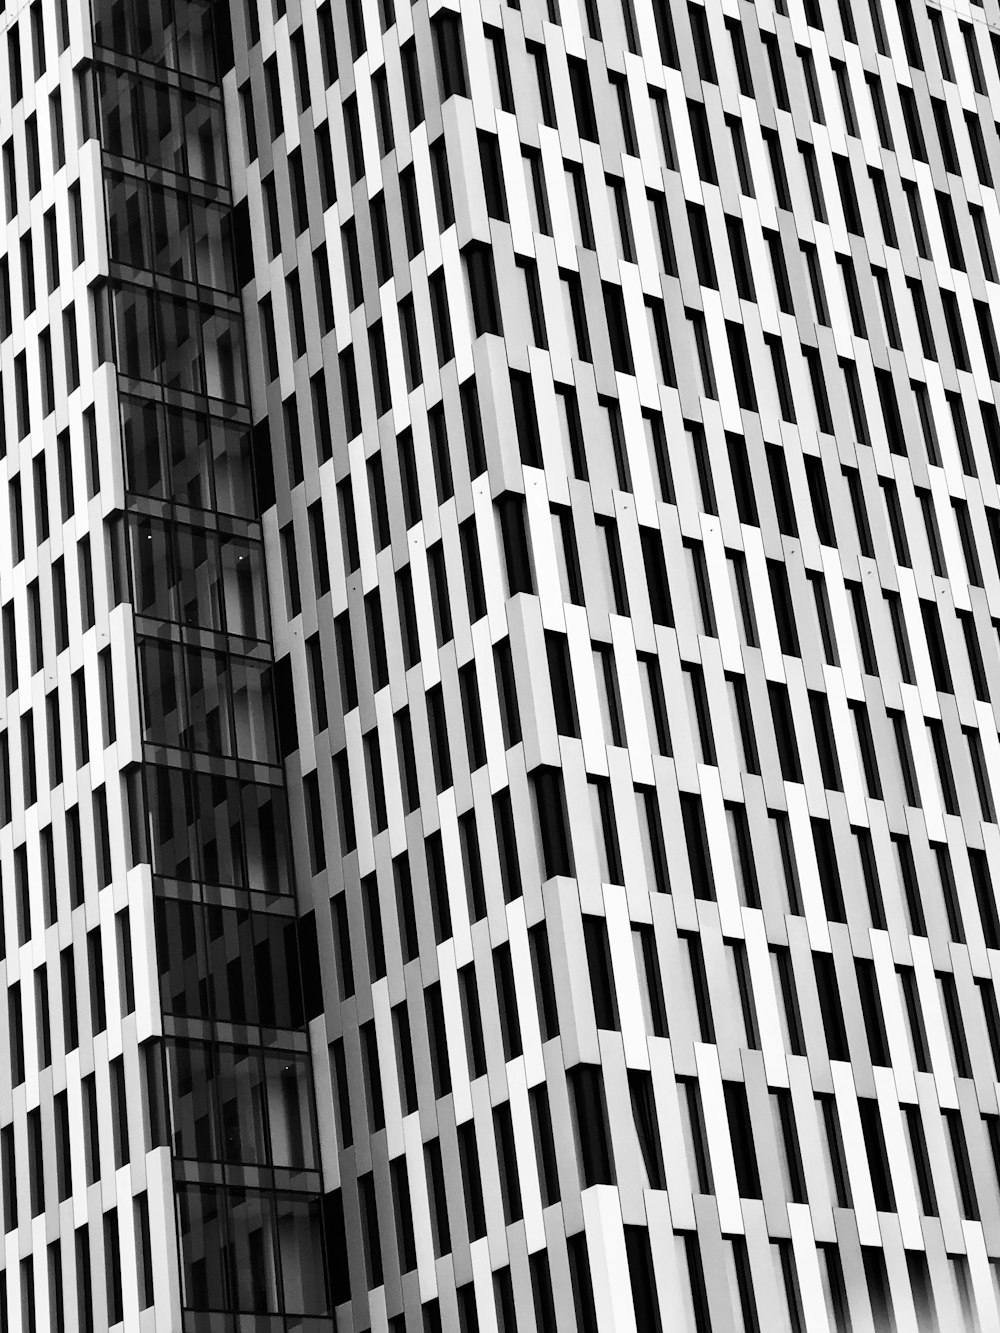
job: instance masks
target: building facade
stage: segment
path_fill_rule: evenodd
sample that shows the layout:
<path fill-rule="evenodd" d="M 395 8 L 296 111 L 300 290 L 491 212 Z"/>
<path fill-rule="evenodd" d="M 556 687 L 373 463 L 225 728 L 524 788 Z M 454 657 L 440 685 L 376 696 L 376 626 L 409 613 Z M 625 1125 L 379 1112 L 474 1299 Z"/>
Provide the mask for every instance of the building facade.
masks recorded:
<path fill-rule="evenodd" d="M 43 1333 L 648 1333 L 923 1333 L 1000 1328 L 1000 279 L 999 1 L 775 0 L 35 0 L 0 0 L 0 671 L 0 1209 L 3 1221 L 0 1327 Z"/>

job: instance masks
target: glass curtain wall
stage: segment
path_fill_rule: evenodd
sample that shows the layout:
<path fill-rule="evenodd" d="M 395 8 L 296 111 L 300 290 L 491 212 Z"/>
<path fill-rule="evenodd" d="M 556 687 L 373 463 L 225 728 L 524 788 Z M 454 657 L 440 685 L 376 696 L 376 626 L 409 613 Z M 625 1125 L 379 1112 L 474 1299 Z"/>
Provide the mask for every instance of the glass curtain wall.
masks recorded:
<path fill-rule="evenodd" d="M 164 1038 L 155 1075 L 165 1093 L 163 1135 L 173 1154 L 186 1333 L 327 1333 L 332 1328 L 312 1082 L 278 733 L 261 534 L 254 494 L 246 367 L 219 77 L 229 48 L 226 7 L 203 0 L 95 0 L 95 92 L 104 161 L 110 251 L 109 320 L 118 372 L 127 502 L 117 538 L 119 591 L 134 607 L 145 763 L 134 784 L 134 843 L 153 870 Z"/>

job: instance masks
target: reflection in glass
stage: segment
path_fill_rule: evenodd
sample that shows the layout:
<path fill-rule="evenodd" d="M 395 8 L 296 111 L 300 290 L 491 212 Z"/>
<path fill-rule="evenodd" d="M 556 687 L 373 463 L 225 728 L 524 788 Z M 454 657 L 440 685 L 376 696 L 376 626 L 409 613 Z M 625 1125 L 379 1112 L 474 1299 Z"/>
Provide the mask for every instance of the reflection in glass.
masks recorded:
<path fill-rule="evenodd" d="M 253 910 L 164 897 L 169 891 L 233 899 L 232 889 L 288 894 L 291 860 L 283 789 L 193 769 L 237 769 L 219 759 L 277 764 L 270 665 L 252 658 L 268 632 L 260 542 L 197 525 L 198 517 L 173 505 L 255 519 L 249 427 L 218 415 L 246 413 L 247 379 L 228 209 L 200 196 L 227 182 L 221 100 L 138 73 L 98 66 L 97 83 L 103 146 L 111 154 L 188 178 L 189 190 L 112 171 L 106 181 L 111 257 L 136 280 L 115 285 L 111 302 L 119 372 L 146 385 L 121 401 L 128 490 L 163 502 L 163 512 L 189 521 L 131 512 L 125 526 L 131 594 L 144 631 L 137 641 L 145 740 L 174 751 L 171 761 L 191 768 L 147 764 L 134 772 L 133 835 L 157 874 L 156 933 L 162 1008 L 179 1031 L 229 1040 L 164 1040 L 171 1151 L 186 1176 L 214 1174 L 226 1184 L 176 1184 L 185 1329 L 289 1333 L 330 1326 L 319 1196 L 250 1188 L 271 1182 L 315 1188 L 318 1164 L 309 1056 L 284 1049 L 305 1024 L 299 973 L 298 927 L 288 901 Z M 231 64 L 228 5 L 202 0 L 94 0 L 95 43 L 191 75 L 217 79 L 216 54 Z M 162 392 L 214 400 L 201 414 L 137 396 Z"/>
<path fill-rule="evenodd" d="M 138 377 L 158 381 L 168 388 L 198 393 L 205 392 L 204 362 L 199 334 L 198 310 L 190 302 L 161 293 L 150 293 L 147 297 L 153 307 L 154 345 L 154 361 Z M 120 299 L 135 299 L 136 293 L 126 288 L 119 291 Z"/>
<path fill-rule="evenodd" d="M 277 1273 L 278 1262 L 273 1201 L 269 1195 L 249 1190 L 230 1190 L 229 1195 L 232 1257 L 236 1281 L 236 1308 L 243 1311 L 276 1312 L 281 1309 Z"/>
<path fill-rule="evenodd" d="M 178 1220 L 181 1244 L 183 1291 L 183 1301 L 186 1306 L 198 1309 L 229 1309 L 231 1304 L 226 1234 L 222 1213 L 223 1195 L 213 1187 L 190 1185 L 177 1188 Z"/>
<path fill-rule="evenodd" d="M 183 1303 L 191 1309 L 230 1309 L 259 1314 L 282 1312 L 288 1315 L 322 1315 L 329 1312 L 318 1200 L 313 1197 L 211 1186 L 186 1184 L 177 1186 L 183 1277 Z"/>
<path fill-rule="evenodd" d="M 114 262 L 214 289 L 235 292 L 236 288 L 231 232 L 231 210 L 189 190 L 183 192 L 133 176 L 109 171 L 105 176 L 109 218 L 110 256 Z"/>
<path fill-rule="evenodd" d="M 200 394 L 233 402 L 246 400 L 241 319 L 237 314 L 129 284 L 117 284 L 112 293 L 119 370 L 128 377 L 162 384 L 166 388 Z"/>
<path fill-rule="evenodd" d="M 270 667 L 264 663 L 230 654 L 143 636 L 137 640 L 139 659 L 145 740 L 153 744 L 267 764 L 278 763 L 270 687 Z"/>
<path fill-rule="evenodd" d="M 285 1312 L 290 1313 L 323 1314 L 328 1312 L 329 1305 L 326 1287 L 319 1200 L 315 1197 L 305 1198 L 288 1195 L 277 1195 L 276 1204 Z"/>
<path fill-rule="evenodd" d="M 283 790 L 278 788 L 156 765 L 146 765 L 146 799 L 149 817 L 150 857 L 154 872 L 168 878 L 242 887 L 271 894 L 290 892 L 287 869 L 290 859 Z"/>
<path fill-rule="evenodd" d="M 212 1094 L 215 1077 L 215 1047 L 207 1042 L 166 1042 L 167 1074 L 172 1131 L 170 1148 L 176 1157 L 212 1161 L 221 1157 L 217 1123 Z"/>
<path fill-rule="evenodd" d="M 213 1016 L 220 1021 L 242 1024 L 255 1024 L 259 1017 L 255 980 L 252 915 L 248 912 L 211 907 L 204 908 L 204 918 L 208 972 L 209 1005 Z"/>
<path fill-rule="evenodd" d="M 256 517 L 248 428 L 185 409 L 170 408 L 133 395 L 123 395 L 121 400 L 127 471 L 129 489 L 138 493 L 227 514 Z"/>
<path fill-rule="evenodd" d="M 211 1161 L 302 1170 L 315 1170 L 314 1124 L 312 1120 L 309 1059 L 305 1054 L 218 1043 L 174 1039 L 166 1041 L 168 1081 L 172 1122 L 172 1151 L 179 1157 Z"/>
<path fill-rule="evenodd" d="M 148 515 L 132 514 L 129 520 L 129 551 L 132 569 L 132 590 L 136 614 L 255 640 L 262 640 L 265 627 L 262 555 L 260 544 L 237 536 L 174 523 Z"/>
<path fill-rule="evenodd" d="M 303 1019 L 298 962 L 296 924 L 294 919 L 169 899 L 157 901 L 157 944 L 163 1011 L 184 1017 L 214 1019 L 219 1022 L 288 1029 L 300 1028 Z"/>
<path fill-rule="evenodd" d="M 150 267 L 148 249 L 144 230 L 143 199 L 145 187 L 142 181 L 109 172 L 105 175 L 108 207 L 110 254 L 114 261 L 142 269 Z"/>
<path fill-rule="evenodd" d="M 266 1165 L 268 1158 L 265 1133 L 264 1102 L 261 1061 L 256 1049 L 221 1045 L 217 1046 L 218 1069 L 217 1096 L 221 1135 L 222 1157 L 228 1162 Z"/>
<path fill-rule="evenodd" d="M 94 44 L 206 79 L 216 79 L 216 37 L 212 11 L 226 9 L 208 0 L 145 0 L 144 4 L 130 0 L 94 0 Z"/>
<path fill-rule="evenodd" d="M 264 1085 L 266 1089 L 272 1165 L 278 1167 L 314 1169 L 316 1165 L 313 1117 L 312 1113 L 309 1059 L 306 1055 L 266 1050 L 263 1056 L 265 1068 Z"/>
<path fill-rule="evenodd" d="M 222 225 L 209 228 L 203 220 L 196 229 L 193 214 L 212 210 L 221 215 L 224 211 L 221 207 L 196 199 L 191 195 L 118 173 L 108 172 L 105 177 L 108 205 L 111 257 L 113 261 L 142 270 L 149 270 L 179 280 L 194 282 L 199 280 L 195 246 L 197 232 L 214 235 L 222 249 Z M 206 278 L 215 271 L 226 272 L 222 256 L 213 265 L 205 248 Z"/>
<path fill-rule="evenodd" d="M 97 81 L 102 145 L 111 154 L 194 178 L 220 184 L 226 184 L 225 140 L 222 107 L 220 102 L 195 93 L 190 89 L 173 86 L 105 65 L 98 66 Z"/>

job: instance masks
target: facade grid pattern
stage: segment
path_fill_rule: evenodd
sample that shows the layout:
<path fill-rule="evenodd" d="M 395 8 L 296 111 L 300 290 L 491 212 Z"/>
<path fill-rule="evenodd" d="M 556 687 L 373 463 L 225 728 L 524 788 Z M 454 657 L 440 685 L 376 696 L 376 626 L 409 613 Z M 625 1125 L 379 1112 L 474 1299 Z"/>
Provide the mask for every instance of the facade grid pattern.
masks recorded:
<path fill-rule="evenodd" d="M 0 672 L 0 1212 L 0 1329 L 209 1333 L 589 1333 L 861 1333 L 1000 1328 L 1000 211 L 1000 2 L 694 0 L 0 0 Z"/>
<path fill-rule="evenodd" d="M 1000 9 L 967 5 L 528 0 L 417 4 L 357 3 L 234 7 L 233 111 L 245 160 L 233 173 L 249 212 L 255 279 L 245 290 L 255 419 L 269 422 L 275 501 L 266 514 L 276 658 L 289 661 L 297 747 L 287 758 L 295 840 L 310 856 L 300 909 L 315 912 L 330 1082 L 317 1078 L 326 1188 L 339 1190 L 350 1244 L 337 1307 L 355 1329 L 847 1330 L 993 1328 L 1000 1322 L 998 923 L 1000 430 L 996 268 Z"/>

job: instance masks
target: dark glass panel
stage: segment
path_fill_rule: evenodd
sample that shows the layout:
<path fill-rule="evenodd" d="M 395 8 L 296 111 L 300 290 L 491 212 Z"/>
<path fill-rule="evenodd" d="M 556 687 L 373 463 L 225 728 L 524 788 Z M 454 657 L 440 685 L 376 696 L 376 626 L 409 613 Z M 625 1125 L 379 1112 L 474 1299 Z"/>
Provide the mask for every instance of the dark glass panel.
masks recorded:
<path fill-rule="evenodd" d="M 264 1111 L 265 1090 L 260 1055 L 255 1048 L 224 1045 L 216 1046 L 216 1083 L 215 1090 L 221 1134 L 221 1155 L 227 1162 L 266 1165 L 268 1160 Z"/>
<path fill-rule="evenodd" d="M 132 593 L 137 614 L 259 641 L 263 638 L 265 619 L 261 544 L 230 534 L 223 534 L 134 513 L 129 520 Z"/>
<path fill-rule="evenodd" d="M 229 1195 L 229 1211 L 231 1258 L 235 1271 L 235 1309 L 263 1313 L 280 1312 L 277 1242 L 273 1201 L 271 1196 L 251 1190 L 230 1190 Z"/>
<path fill-rule="evenodd" d="M 138 639 L 145 740 L 154 744 L 270 764 L 278 762 L 270 688 L 270 669 L 266 664 L 216 651 L 190 647 L 146 636 Z"/>
<path fill-rule="evenodd" d="M 253 920 L 254 953 L 253 958 L 256 974 L 260 1025 L 293 1029 L 302 1026 L 303 1019 L 296 924 L 293 919 L 256 913 Z"/>
<path fill-rule="evenodd" d="M 329 1300 L 324 1268 L 324 1251 L 321 1221 L 321 1200 L 317 1197 L 303 1198 L 280 1194 L 276 1199 L 276 1207 L 284 1307 L 286 1314 L 321 1315 L 329 1312 Z"/>
<path fill-rule="evenodd" d="M 249 432 L 247 428 L 185 409 L 165 407 L 135 396 L 122 395 L 122 408 L 129 490 L 199 508 L 214 509 L 222 513 L 248 517 L 255 517 Z"/>
<path fill-rule="evenodd" d="M 141 269 L 149 268 L 148 245 L 145 232 L 144 183 L 133 178 L 110 172 L 105 176 L 109 225 L 110 256 L 113 260 Z"/>
<path fill-rule="evenodd" d="M 102 145 L 111 154 L 199 179 L 221 184 L 226 184 L 225 136 L 221 103 L 198 94 L 189 89 L 172 86 L 102 64 L 96 73 Z"/>
<path fill-rule="evenodd" d="M 204 305 L 200 308 L 206 391 L 209 397 L 222 399 L 231 402 L 245 402 L 247 398 L 242 316 Z"/>
<path fill-rule="evenodd" d="M 94 44 L 206 79 L 216 79 L 216 38 L 211 0 L 146 0 L 138 4 L 133 0 L 96 0 L 94 11 Z"/>
<path fill-rule="evenodd" d="M 215 508 L 221 513 L 256 517 L 257 512 L 253 488 L 252 448 L 249 428 L 219 420 L 213 420 L 211 434 L 211 452 L 215 485 Z"/>
<path fill-rule="evenodd" d="M 170 899 L 157 900 L 157 946 L 163 1011 L 184 1017 L 214 1018 L 218 1022 L 299 1030 L 303 1022 L 295 919 Z M 282 1156 L 292 1156 L 296 1138 L 288 1128 L 279 1147 Z M 303 1138 L 302 1154 L 310 1152 Z"/>
<path fill-rule="evenodd" d="M 175 579 L 172 552 L 170 525 L 158 519 L 143 515 L 131 515 L 129 520 L 131 531 L 129 546 L 132 566 L 132 589 L 135 609 L 138 614 L 164 620 L 175 619 L 172 590 Z"/>
<path fill-rule="evenodd" d="M 145 267 L 179 280 L 194 281 L 196 276 L 192 251 L 192 206 L 189 195 L 150 184 L 146 192 L 146 208 L 150 238 L 148 257 Z"/>
<path fill-rule="evenodd" d="M 225 629 L 220 582 L 220 546 L 218 534 L 207 530 L 178 524 L 170 525 L 173 549 L 176 554 L 175 573 L 168 569 L 164 571 L 164 581 L 169 580 L 172 604 L 169 618 L 190 626 L 221 631 Z"/>
<path fill-rule="evenodd" d="M 130 378 L 151 380 L 157 378 L 157 361 L 154 296 L 151 292 L 131 287 L 114 290 L 113 301 L 119 371 Z"/>
<path fill-rule="evenodd" d="M 161 998 L 164 1012 L 183 1017 L 199 1017 L 208 1015 L 207 958 L 202 910 L 199 905 L 177 900 L 159 899 L 156 904 L 157 951 Z"/>
<path fill-rule="evenodd" d="M 264 1065 L 264 1086 L 266 1090 L 272 1165 L 278 1167 L 315 1169 L 317 1165 L 309 1061 L 308 1056 L 286 1052 L 265 1051 L 263 1055 Z"/>
<path fill-rule="evenodd" d="M 249 912 L 207 906 L 204 911 L 208 970 L 208 991 L 211 997 L 210 1015 L 222 1022 L 253 1025 L 257 1021 L 258 1009 L 254 987 L 253 947 L 253 924 Z"/>
<path fill-rule="evenodd" d="M 319 1198 L 267 1193 L 261 1191 L 186 1184 L 177 1187 L 183 1280 L 183 1304 L 194 1309 L 232 1309 L 251 1314 L 283 1313 L 293 1316 L 317 1316 L 329 1313 Z"/>
<path fill-rule="evenodd" d="M 147 774 L 151 860 L 154 872 L 168 878 L 237 886 L 272 894 L 288 892 L 287 866 L 290 854 L 283 793 L 280 788 L 248 783 L 149 764 Z"/>
<path fill-rule="evenodd" d="M 190 223 L 194 247 L 196 280 L 204 286 L 233 292 L 237 290 L 230 210 L 190 196 Z"/>
<path fill-rule="evenodd" d="M 196 1309 L 226 1309 L 232 1306 L 229 1276 L 228 1250 L 222 1192 L 211 1186 L 186 1185 L 178 1187 L 177 1194 L 184 1305 Z"/>
<path fill-rule="evenodd" d="M 151 371 L 145 378 L 156 380 L 169 388 L 203 394 L 206 390 L 204 358 L 201 342 L 197 307 L 181 299 L 158 293 L 154 299 L 157 314 L 158 358 Z"/>
<path fill-rule="evenodd" d="M 167 1070 L 174 1155 L 182 1158 L 294 1169 L 315 1169 L 316 1159 L 309 1058 L 305 1054 L 229 1044 L 173 1039 L 166 1041 Z"/>
<path fill-rule="evenodd" d="M 229 209 L 187 191 L 183 192 L 117 172 L 108 172 L 105 177 L 109 219 L 110 257 L 117 263 L 228 292 L 236 291 Z"/>
<path fill-rule="evenodd" d="M 213 1161 L 221 1158 L 218 1122 L 213 1093 L 217 1072 L 216 1047 L 206 1042 L 167 1041 L 166 1046 L 167 1074 L 172 1133 L 171 1148 L 175 1157 Z"/>
<path fill-rule="evenodd" d="M 242 322 L 240 316 L 211 306 L 121 283 L 112 290 L 119 370 L 127 377 L 159 383 L 169 389 L 195 393 L 232 402 L 244 402 L 246 390 Z"/>
<path fill-rule="evenodd" d="M 167 459 L 167 493 L 179 503 L 185 503 L 194 507 L 212 508 L 214 497 L 212 460 L 209 445 L 211 430 L 209 418 L 201 414 L 177 408 L 167 408 L 165 412 Z"/>
<path fill-rule="evenodd" d="M 157 405 L 147 400 L 124 396 L 121 401 L 127 484 L 130 491 L 165 499 L 169 493 L 164 474 Z"/>

